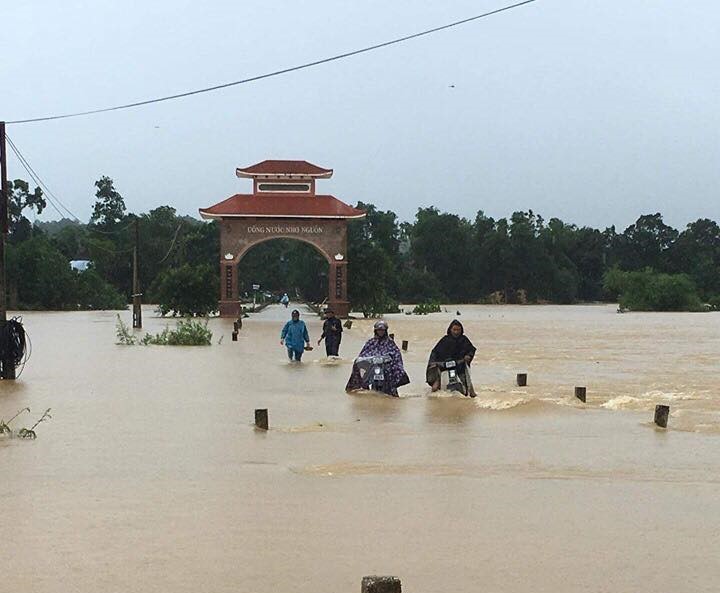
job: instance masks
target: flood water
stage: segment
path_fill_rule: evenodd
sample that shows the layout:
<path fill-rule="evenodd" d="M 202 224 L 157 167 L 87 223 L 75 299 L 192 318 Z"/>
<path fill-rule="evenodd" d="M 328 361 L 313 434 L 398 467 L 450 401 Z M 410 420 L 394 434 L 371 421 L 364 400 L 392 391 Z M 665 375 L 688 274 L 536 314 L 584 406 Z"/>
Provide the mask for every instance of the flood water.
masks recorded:
<path fill-rule="evenodd" d="M 237 342 L 231 342 L 232 320 L 211 319 L 212 347 L 116 346 L 114 313 L 28 313 L 23 317 L 33 344 L 33 355 L 19 380 L 0 384 L 0 416 L 6 419 L 26 405 L 33 411 L 18 418 L 12 427 L 29 426 L 49 407 L 54 418 L 37 426 L 37 441 L 0 437 L 0 592 L 119 592 L 336 593 L 358 591 L 364 574 L 399 575 L 406 593 L 719 591 L 720 575 L 720 314 L 617 314 L 612 306 L 458 306 L 427 317 L 389 315 L 390 331 L 410 344 L 404 360 L 412 381 L 397 398 L 344 394 L 351 359 L 371 332 L 372 321 L 358 320 L 344 335 L 339 363 L 327 363 L 318 346 L 298 366 L 288 363 L 278 335 L 289 311 L 275 306 L 245 321 Z M 423 378 L 427 355 L 457 311 L 478 351 L 472 372 L 478 398 L 430 397 Z M 657 402 L 671 405 L 669 429 L 655 429 L 651 419 Z M 266 433 L 253 429 L 253 410 L 268 407 L 271 429 Z M 157 331 L 170 322 L 145 309 L 145 329 Z M 321 323 L 307 312 L 306 318 L 314 345 Z M 587 405 L 572 399 L 575 385 L 587 387 Z M 528 387 L 514 386 L 517 372 L 528 372 Z"/>

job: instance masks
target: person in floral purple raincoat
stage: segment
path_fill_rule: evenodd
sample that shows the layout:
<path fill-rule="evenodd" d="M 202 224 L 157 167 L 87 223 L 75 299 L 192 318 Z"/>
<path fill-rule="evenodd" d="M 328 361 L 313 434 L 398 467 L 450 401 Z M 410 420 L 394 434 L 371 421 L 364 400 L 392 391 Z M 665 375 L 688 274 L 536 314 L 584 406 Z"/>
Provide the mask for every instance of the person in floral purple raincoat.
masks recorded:
<path fill-rule="evenodd" d="M 382 320 L 374 323 L 374 337 L 367 341 L 359 353 L 359 357 L 388 356 L 392 359 L 386 371 L 389 385 L 389 395 L 398 396 L 397 388 L 410 382 L 409 378 L 404 369 L 401 353 L 395 342 L 388 337 L 388 324 Z M 363 381 L 358 363 L 354 363 L 350 377 L 346 386 L 346 392 L 363 389 Z"/>

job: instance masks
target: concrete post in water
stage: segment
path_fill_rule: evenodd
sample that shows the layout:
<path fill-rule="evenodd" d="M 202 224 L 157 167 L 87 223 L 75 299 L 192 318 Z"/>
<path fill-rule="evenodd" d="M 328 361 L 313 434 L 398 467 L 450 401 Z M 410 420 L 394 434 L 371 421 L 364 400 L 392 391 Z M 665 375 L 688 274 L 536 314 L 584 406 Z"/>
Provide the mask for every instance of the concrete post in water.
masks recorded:
<path fill-rule="evenodd" d="M 408 349 L 408 342 L 407 340 L 403 340 L 401 346 L 401 347 L 403 351 L 407 351 Z"/>
<path fill-rule="evenodd" d="M 232 341 L 238 341 L 238 333 L 237 331 L 233 331 L 232 334 Z"/>
<path fill-rule="evenodd" d="M 361 593 L 401 593 L 401 582 L 399 578 L 391 576 L 366 576 L 362 578 Z"/>
<path fill-rule="evenodd" d="M 527 374 L 525 373 L 518 373 L 516 377 L 516 381 L 518 386 L 523 387 L 527 385 Z"/>
<path fill-rule="evenodd" d="M 670 409 L 668 405 L 656 405 L 655 409 L 654 420 L 655 424 L 663 428 L 667 428 L 668 421 Z"/>
<path fill-rule="evenodd" d="M 584 403 L 586 402 L 586 387 L 575 387 L 575 397 Z"/>
<path fill-rule="evenodd" d="M 263 430 L 269 430 L 268 413 L 268 409 L 255 409 L 255 426 Z"/>

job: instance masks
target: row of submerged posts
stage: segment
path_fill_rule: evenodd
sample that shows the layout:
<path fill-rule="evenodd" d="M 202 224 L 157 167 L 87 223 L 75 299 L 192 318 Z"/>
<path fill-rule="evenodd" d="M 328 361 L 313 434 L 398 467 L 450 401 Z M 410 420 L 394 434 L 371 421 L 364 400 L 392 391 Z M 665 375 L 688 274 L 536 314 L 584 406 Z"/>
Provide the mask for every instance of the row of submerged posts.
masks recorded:
<path fill-rule="evenodd" d="M 669 417 L 670 409 L 668 405 L 657 404 L 655 408 L 654 419 L 654 424 L 662 428 L 667 428 Z M 268 431 L 268 409 L 255 409 L 255 427 Z M 574 391 L 574 397 L 586 404 L 587 392 L 586 386 L 575 386 Z M 528 373 L 518 373 L 516 376 L 516 382 L 519 387 L 527 387 Z M 237 342 L 239 330 L 242 328 L 242 319 L 240 316 L 234 323 L 234 330 L 232 334 L 232 340 Z M 401 345 L 402 351 L 407 351 L 409 346 L 408 340 L 402 340 Z M 352 326 L 352 320 L 347 320 L 344 325 L 349 330 Z M 395 333 L 390 333 L 389 338 L 395 341 Z"/>
<path fill-rule="evenodd" d="M 658 426 L 663 428 L 667 428 L 670 410 L 668 405 L 655 405 L 654 423 Z M 264 430 L 269 430 L 269 424 L 268 409 L 255 409 L 255 427 Z M 575 397 L 585 404 L 587 392 L 586 387 L 578 387 L 576 386 L 574 390 Z M 516 381 L 518 386 L 523 387 L 527 386 L 527 373 L 517 374 Z"/>
<path fill-rule="evenodd" d="M 668 405 L 656 405 L 654 416 L 654 423 L 661 428 L 667 428 L 670 409 Z M 583 386 L 576 386 L 574 389 L 574 396 L 583 403 L 586 403 L 587 392 L 587 388 Z M 523 387 L 527 386 L 527 373 L 518 373 L 516 377 L 516 382 L 518 386 Z"/>

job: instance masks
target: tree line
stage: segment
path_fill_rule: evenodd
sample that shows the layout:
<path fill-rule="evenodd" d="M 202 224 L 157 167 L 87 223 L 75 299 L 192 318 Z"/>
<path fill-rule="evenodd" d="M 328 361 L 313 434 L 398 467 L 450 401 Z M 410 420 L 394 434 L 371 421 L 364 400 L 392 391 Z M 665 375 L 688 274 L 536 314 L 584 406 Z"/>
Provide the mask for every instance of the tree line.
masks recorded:
<path fill-rule="evenodd" d="M 620 234 L 613 225 L 603 230 L 566 223 L 557 218 L 545 219 L 531 210 L 514 212 L 509 218 L 493 219 L 480 210 L 472 220 L 431 207 L 419 209 L 413 223 L 399 223 L 394 212 L 377 210 L 372 204 L 358 204 L 369 213 L 366 218 L 353 224 L 349 246 L 350 280 L 354 303 L 368 309 L 389 307 L 391 301 L 412 302 L 436 301 L 478 303 L 559 303 L 632 301 L 635 310 L 696 309 L 702 301 L 717 307 L 720 302 L 720 226 L 710 219 L 699 219 L 680 231 L 666 225 L 660 213 L 642 215 Z M 643 302 L 634 298 L 638 288 L 636 272 L 642 272 L 650 291 Z M 384 292 L 372 287 L 374 283 L 385 287 Z M 667 276 L 674 282 L 657 282 Z"/>
<path fill-rule="evenodd" d="M 705 303 L 720 305 L 720 226 L 710 219 L 698 219 L 679 231 L 664 223 L 661 213 L 643 215 L 621 233 L 613 226 L 601 230 L 544 218 L 530 210 L 515 212 L 508 218 L 493 219 L 480 210 L 472 220 L 431 207 L 418 209 L 413 222 L 400 222 L 393 211 L 377 209 L 373 204 L 358 203 L 368 216 L 348 223 L 349 297 L 356 308 L 370 315 L 396 310 L 397 303 L 455 302 L 460 303 L 532 303 L 619 302 L 631 309 L 698 309 Z M 219 289 L 219 230 L 216 223 L 179 215 L 172 206 L 162 206 L 141 214 L 129 213 L 111 178 L 105 176 L 96 181 L 94 210 L 87 224 L 69 220 L 30 224 L 27 214 L 40 214 L 47 205 L 42 191 L 18 179 L 10 184 L 8 258 L 8 296 L 11 307 L 51 309 L 116 308 L 127 303 L 132 292 L 132 254 L 135 223 L 140 227 L 141 284 L 144 302 L 159 303 L 163 313 L 208 314 L 216 308 Z M 240 290 L 249 296 L 254 283 L 273 293 L 288 292 L 318 302 L 327 296 L 327 262 L 312 246 L 298 241 L 277 239 L 253 247 L 239 264 Z M 70 260 L 90 260 L 88 271 L 74 273 L 69 264 Z"/>

